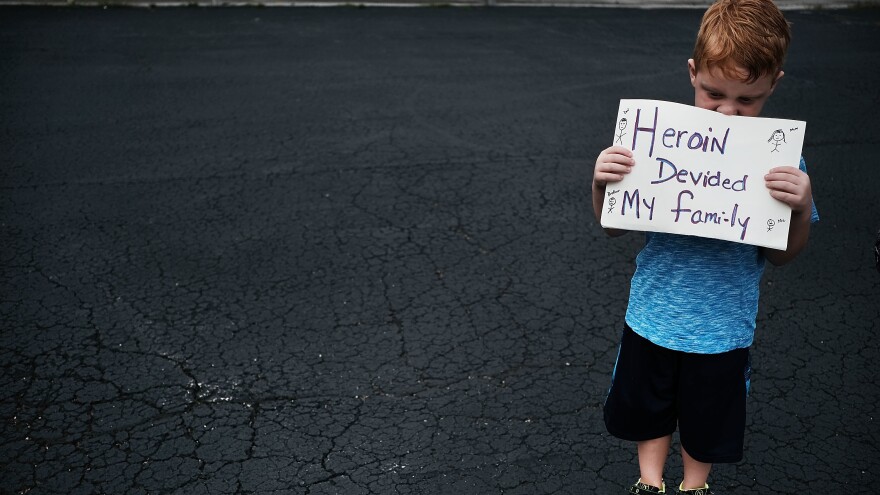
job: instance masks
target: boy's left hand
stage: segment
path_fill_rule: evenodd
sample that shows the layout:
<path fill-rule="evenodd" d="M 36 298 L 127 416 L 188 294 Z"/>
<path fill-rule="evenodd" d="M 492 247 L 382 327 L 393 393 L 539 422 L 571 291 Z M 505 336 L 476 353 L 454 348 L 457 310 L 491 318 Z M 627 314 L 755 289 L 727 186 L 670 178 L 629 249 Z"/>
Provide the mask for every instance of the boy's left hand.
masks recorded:
<path fill-rule="evenodd" d="M 812 208 L 812 201 L 811 186 L 809 176 L 798 168 L 789 166 L 772 168 L 764 177 L 766 186 L 769 190 L 772 197 L 789 205 L 792 209 L 792 213 L 809 212 Z"/>

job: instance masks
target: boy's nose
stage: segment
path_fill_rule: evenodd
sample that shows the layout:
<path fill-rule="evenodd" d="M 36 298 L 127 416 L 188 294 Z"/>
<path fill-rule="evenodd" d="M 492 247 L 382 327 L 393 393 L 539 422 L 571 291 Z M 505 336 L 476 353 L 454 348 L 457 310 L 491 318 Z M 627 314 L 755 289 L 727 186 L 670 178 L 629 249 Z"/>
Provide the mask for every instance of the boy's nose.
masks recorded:
<path fill-rule="evenodd" d="M 717 111 L 723 114 L 728 115 L 739 115 L 739 111 L 736 105 L 724 103 L 718 107 Z"/>

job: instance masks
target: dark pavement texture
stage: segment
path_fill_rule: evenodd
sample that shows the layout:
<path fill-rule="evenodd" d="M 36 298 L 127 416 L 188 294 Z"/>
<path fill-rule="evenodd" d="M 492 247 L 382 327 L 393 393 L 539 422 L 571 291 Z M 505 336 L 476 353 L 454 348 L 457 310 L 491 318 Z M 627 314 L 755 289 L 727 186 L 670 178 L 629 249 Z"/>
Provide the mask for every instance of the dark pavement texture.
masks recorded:
<path fill-rule="evenodd" d="M 533 9 L 0 9 L 0 165 L 2 422 L 0 428 L 0 492 L 38 494 L 617 494 L 638 475 L 633 448 L 606 435 L 600 414 L 619 338 L 633 262 L 643 236 L 606 239 L 591 215 L 589 185 L 595 155 L 610 143 L 619 98 L 653 98 L 693 103 L 685 66 L 701 13 L 693 10 Z M 766 270 L 756 339 L 745 462 L 717 467 L 712 478 L 718 493 L 850 493 L 880 482 L 877 367 L 880 278 L 870 251 L 880 220 L 877 116 L 880 99 L 880 10 L 789 12 L 795 35 L 784 79 L 764 115 L 808 121 L 806 156 L 821 217 L 807 252 L 789 266 Z M 681 481 L 675 459 L 667 477 Z"/>

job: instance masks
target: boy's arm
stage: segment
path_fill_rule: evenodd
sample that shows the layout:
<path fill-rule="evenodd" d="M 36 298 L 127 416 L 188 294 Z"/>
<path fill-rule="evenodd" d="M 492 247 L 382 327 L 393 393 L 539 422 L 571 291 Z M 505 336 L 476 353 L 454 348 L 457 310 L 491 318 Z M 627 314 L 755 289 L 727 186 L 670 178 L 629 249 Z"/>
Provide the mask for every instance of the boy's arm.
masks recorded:
<path fill-rule="evenodd" d="M 604 198 L 607 184 L 618 182 L 623 179 L 624 175 L 629 173 L 635 162 L 629 149 L 619 146 L 612 146 L 602 151 L 598 157 L 595 165 L 592 183 L 592 200 L 594 212 L 597 221 L 601 222 L 602 209 L 604 205 Z M 608 235 L 614 237 L 625 234 L 628 230 L 602 228 Z"/>
<path fill-rule="evenodd" d="M 812 209 L 812 198 L 810 178 L 807 174 L 795 167 L 777 167 L 770 170 L 765 177 L 765 182 L 772 197 L 789 205 L 792 209 L 787 248 L 786 250 L 764 249 L 764 254 L 767 260 L 777 266 L 782 265 L 794 259 L 806 246 L 810 232 Z"/>

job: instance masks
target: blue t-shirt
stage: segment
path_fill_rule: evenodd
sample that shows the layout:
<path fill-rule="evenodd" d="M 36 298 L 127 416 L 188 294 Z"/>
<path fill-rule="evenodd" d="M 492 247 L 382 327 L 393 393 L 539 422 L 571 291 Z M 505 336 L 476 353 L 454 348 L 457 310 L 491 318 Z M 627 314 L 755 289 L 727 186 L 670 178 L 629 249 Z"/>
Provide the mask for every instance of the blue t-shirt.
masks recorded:
<path fill-rule="evenodd" d="M 758 303 L 760 281 L 764 270 L 765 260 L 761 250 L 757 246 L 692 236 L 647 232 L 646 245 L 637 257 L 625 321 L 636 333 L 665 348 L 692 353 L 713 354 L 750 346 L 753 340 Z M 818 222 L 818 214 L 813 203 L 811 222 Z M 801 158 L 800 169 L 806 173 L 805 161 Z"/>

